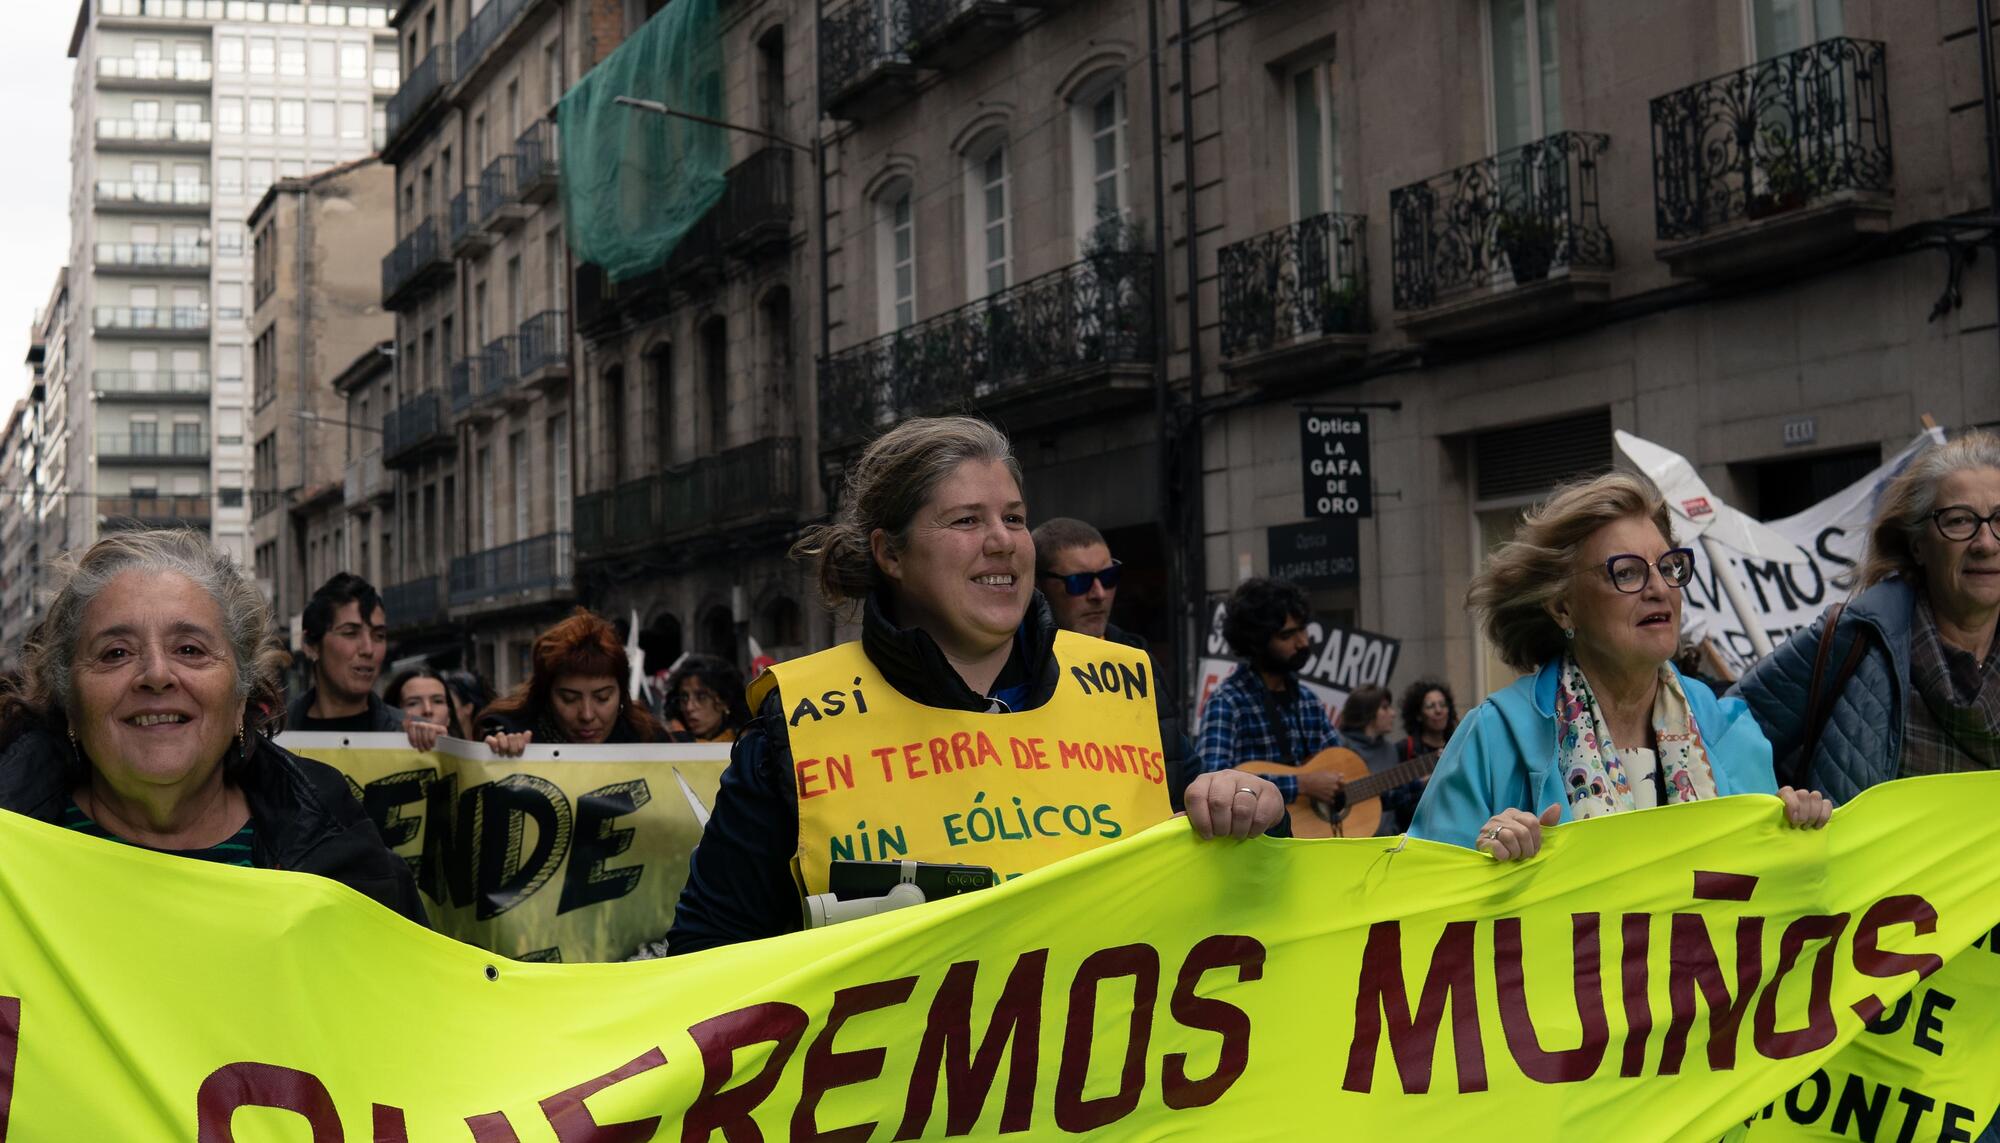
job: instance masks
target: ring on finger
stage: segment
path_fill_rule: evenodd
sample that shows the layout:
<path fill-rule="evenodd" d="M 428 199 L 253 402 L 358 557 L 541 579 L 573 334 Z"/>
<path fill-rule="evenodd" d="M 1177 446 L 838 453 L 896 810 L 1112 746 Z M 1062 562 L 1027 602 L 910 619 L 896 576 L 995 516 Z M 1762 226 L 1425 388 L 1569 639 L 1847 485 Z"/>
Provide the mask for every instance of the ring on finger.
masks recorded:
<path fill-rule="evenodd" d="M 1257 792 L 1256 788 L 1248 787 L 1239 787 L 1236 792 L 1239 794 L 1251 794 L 1254 796 Z"/>

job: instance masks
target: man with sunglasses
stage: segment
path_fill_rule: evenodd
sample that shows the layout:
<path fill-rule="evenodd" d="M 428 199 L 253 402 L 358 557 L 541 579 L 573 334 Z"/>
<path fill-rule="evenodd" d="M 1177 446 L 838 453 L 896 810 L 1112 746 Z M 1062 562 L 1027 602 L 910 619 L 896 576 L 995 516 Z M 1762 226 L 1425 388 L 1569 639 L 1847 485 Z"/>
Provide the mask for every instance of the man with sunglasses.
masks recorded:
<path fill-rule="evenodd" d="M 1038 583 L 1059 628 L 1129 646 L 1152 655 L 1148 641 L 1109 622 L 1124 565 L 1113 557 L 1101 532 L 1085 521 L 1055 516 L 1033 529 Z M 1180 698 L 1162 684 L 1156 690 L 1162 720 L 1177 729 L 1180 725 Z M 1156 657 L 1153 661 L 1154 680 L 1163 679 Z"/>

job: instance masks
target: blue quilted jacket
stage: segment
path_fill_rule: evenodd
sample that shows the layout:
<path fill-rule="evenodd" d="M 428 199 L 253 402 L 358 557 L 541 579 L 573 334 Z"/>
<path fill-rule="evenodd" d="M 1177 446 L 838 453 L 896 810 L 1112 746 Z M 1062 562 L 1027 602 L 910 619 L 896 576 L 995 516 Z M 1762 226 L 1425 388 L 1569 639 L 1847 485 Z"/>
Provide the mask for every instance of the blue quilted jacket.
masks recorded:
<path fill-rule="evenodd" d="M 1731 691 L 1746 702 L 1769 738 L 1779 774 L 1799 774 L 1803 762 L 1808 784 L 1843 805 L 1871 786 L 1898 777 L 1910 672 L 1909 639 L 1917 597 L 1916 589 L 1898 578 L 1873 585 L 1852 599 L 1842 614 L 1827 660 L 1821 687 L 1828 687 L 1856 639 L 1868 640 L 1869 650 L 1836 698 L 1812 759 L 1797 758 L 1806 737 L 1813 665 L 1822 639 L 1827 638 L 1824 615 L 1756 663 Z"/>

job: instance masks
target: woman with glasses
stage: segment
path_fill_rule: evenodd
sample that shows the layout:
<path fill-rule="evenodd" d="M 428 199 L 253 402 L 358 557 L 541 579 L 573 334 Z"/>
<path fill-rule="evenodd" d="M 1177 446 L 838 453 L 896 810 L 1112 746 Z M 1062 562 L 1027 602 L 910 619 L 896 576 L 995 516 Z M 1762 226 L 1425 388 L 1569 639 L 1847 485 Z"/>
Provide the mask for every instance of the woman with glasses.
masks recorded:
<path fill-rule="evenodd" d="M 670 733 L 671 740 L 695 742 L 734 742 L 751 720 L 741 676 L 729 663 L 715 656 L 689 654 L 667 678 L 665 689 L 671 717 L 686 729 Z"/>
<path fill-rule="evenodd" d="M 1879 494 L 1866 556 L 1854 575 L 1859 593 L 1777 647 L 1746 674 L 1736 688 L 1766 730 L 1781 771 L 1844 803 L 1870 786 L 1899 777 L 1992 768 L 2000 763 L 2000 693 L 1995 619 L 2000 617 L 2000 437 L 1976 430 L 1919 454 Z"/>
<path fill-rule="evenodd" d="M 1667 506 L 1656 488 L 1642 477 L 1615 472 L 1564 488 L 1526 516 L 1512 541 L 1498 548 L 1473 584 L 1468 601 L 1504 661 L 1527 675 L 1474 708 L 1452 736 L 1413 817 L 1409 835 L 1482 849 L 1500 860 L 1520 860 L 1538 853 L 1544 825 L 1743 793 L 1779 793 L 1787 820 L 1795 826 L 1822 827 L 1831 815 L 1830 802 L 1816 793 L 1775 786 L 1769 744 L 1742 701 L 1717 699 L 1703 683 L 1683 677 L 1671 662 L 1679 642 L 1683 588 L 1694 575 L 1694 553 L 1674 544 Z"/>

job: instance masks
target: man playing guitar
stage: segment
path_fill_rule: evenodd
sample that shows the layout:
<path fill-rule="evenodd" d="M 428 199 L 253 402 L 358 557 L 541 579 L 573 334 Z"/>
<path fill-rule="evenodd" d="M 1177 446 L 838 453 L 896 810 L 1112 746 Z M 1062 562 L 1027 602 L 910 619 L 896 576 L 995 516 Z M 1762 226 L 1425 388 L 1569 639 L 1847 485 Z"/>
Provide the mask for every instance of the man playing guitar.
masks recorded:
<path fill-rule="evenodd" d="M 1225 607 L 1223 634 L 1236 654 L 1244 660 L 1211 693 L 1202 714 L 1198 746 L 1203 771 L 1232 769 L 1251 762 L 1276 762 L 1296 768 L 1326 749 L 1343 744 L 1320 700 L 1296 676 L 1310 658 L 1306 628 L 1311 606 L 1303 590 L 1288 581 L 1262 577 L 1246 580 L 1233 591 Z M 1302 797 L 1324 803 L 1336 801 L 1343 783 L 1341 776 L 1328 771 L 1266 774 L 1289 804 Z"/>

